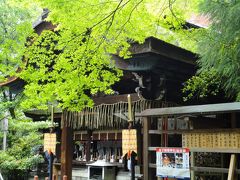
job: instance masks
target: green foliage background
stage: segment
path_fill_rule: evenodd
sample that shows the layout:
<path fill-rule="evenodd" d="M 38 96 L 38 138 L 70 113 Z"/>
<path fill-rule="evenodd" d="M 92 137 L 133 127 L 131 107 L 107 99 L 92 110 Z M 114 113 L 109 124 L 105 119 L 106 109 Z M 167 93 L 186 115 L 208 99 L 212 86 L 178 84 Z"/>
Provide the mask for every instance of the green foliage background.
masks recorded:
<path fill-rule="evenodd" d="M 27 39 L 33 32 L 32 23 L 34 18 L 36 20 L 40 13 L 40 9 L 36 8 L 35 4 L 21 1 L 11 0 L 1 0 L 0 3 L 0 65 L 1 63 L 0 70 L 0 83 L 7 77 L 15 75 L 18 68 L 22 63 L 22 58 L 24 54 L 25 50 L 25 44 Z"/>
<path fill-rule="evenodd" d="M 1 171 L 4 175 L 11 176 L 11 178 L 15 178 L 19 179 L 35 166 L 40 162 L 43 162 L 43 157 L 37 153 L 34 149 L 36 147 L 43 144 L 42 138 L 43 134 L 38 130 L 47 128 L 50 126 L 50 122 L 33 122 L 29 119 L 21 119 L 18 115 L 18 119 L 13 119 L 9 118 L 9 127 L 7 137 L 8 146 L 6 151 L 0 150 L 0 167 Z M 3 133 L 1 130 L 1 137 Z"/>
<path fill-rule="evenodd" d="M 210 27 L 201 35 L 201 39 L 199 39 L 197 52 L 200 54 L 200 58 L 198 62 L 199 66 L 199 74 L 191 79 L 187 82 L 184 91 L 190 92 L 187 98 L 191 98 L 193 94 L 201 96 L 199 97 L 204 97 L 210 94 L 214 95 L 220 90 L 224 90 L 228 96 L 239 101 L 240 99 L 240 30 L 240 18 L 239 14 L 240 10 L 240 0 L 226 1 L 216 1 L 206 0 L 201 4 L 201 8 L 203 12 L 209 15 L 211 22 Z"/>

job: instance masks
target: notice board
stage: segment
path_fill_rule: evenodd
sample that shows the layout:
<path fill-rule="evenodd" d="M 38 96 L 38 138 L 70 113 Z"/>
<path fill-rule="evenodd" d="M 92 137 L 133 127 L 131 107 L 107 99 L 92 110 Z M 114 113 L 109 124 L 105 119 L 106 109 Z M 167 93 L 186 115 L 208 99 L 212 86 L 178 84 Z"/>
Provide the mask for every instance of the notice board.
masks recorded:
<path fill-rule="evenodd" d="M 181 178 L 190 178 L 190 174 L 189 157 L 189 149 L 185 148 L 157 148 L 156 151 L 156 159 L 157 173 L 156 173 L 158 177 Z"/>

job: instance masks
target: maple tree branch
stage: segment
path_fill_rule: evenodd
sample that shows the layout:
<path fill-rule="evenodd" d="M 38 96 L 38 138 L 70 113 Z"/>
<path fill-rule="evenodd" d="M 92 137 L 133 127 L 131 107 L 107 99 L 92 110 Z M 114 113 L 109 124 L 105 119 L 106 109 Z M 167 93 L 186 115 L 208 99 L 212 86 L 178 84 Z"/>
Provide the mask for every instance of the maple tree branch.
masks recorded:
<path fill-rule="evenodd" d="M 144 0 L 140 0 L 132 9 L 127 20 L 126 21 L 121 27 L 119 31 L 119 32 L 116 37 L 120 37 L 119 36 L 123 30 L 125 26 L 130 20 L 134 11 L 143 1 Z"/>

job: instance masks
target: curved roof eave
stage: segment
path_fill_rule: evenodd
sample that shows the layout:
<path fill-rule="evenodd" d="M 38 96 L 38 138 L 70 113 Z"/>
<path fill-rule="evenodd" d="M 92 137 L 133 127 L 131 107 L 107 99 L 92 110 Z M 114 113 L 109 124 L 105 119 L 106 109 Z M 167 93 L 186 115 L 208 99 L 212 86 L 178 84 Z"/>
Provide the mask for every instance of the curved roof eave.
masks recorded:
<path fill-rule="evenodd" d="M 20 78 L 18 77 L 15 76 L 7 78 L 7 80 L 3 82 L 0 82 L 0 87 L 7 86 L 14 82 L 15 82 Z"/>

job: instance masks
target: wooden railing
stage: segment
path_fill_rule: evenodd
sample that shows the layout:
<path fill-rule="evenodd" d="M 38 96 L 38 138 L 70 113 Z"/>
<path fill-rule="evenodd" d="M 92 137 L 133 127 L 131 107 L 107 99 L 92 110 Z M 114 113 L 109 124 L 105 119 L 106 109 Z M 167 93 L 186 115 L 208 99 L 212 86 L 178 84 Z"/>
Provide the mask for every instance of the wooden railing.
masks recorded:
<path fill-rule="evenodd" d="M 55 175 L 53 175 L 52 178 L 52 180 L 57 180 L 57 176 Z M 67 176 L 65 174 L 63 177 L 63 180 L 68 180 Z M 34 180 L 39 180 L 39 178 L 36 174 L 36 176 L 34 176 Z M 45 180 L 49 180 L 49 177 L 45 177 Z"/>

